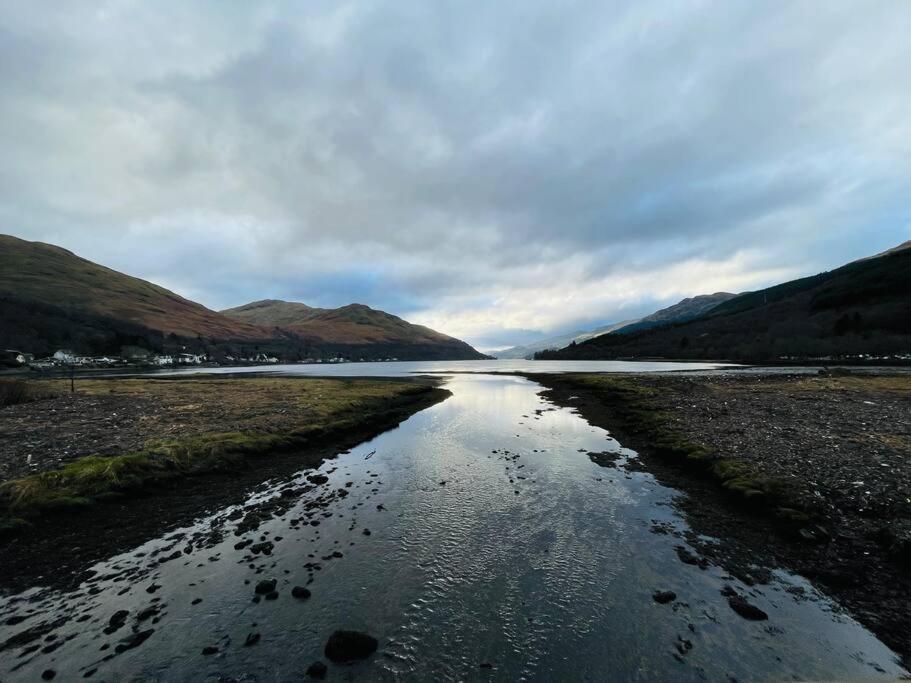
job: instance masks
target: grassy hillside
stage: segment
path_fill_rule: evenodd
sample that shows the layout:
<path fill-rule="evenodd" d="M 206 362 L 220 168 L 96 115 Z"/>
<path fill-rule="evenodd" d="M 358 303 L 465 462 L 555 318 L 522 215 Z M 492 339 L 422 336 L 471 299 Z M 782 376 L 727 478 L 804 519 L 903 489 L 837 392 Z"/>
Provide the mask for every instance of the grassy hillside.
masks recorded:
<path fill-rule="evenodd" d="M 786 356 L 801 358 L 861 354 L 880 355 L 911 352 L 911 248 L 888 251 L 877 257 L 854 262 L 838 269 L 738 296 L 717 306 L 696 320 L 628 334 L 605 335 L 557 352 L 539 354 L 540 358 L 585 359 L 641 357 L 707 358 L 756 361 L 779 359 Z"/>
<path fill-rule="evenodd" d="M 410 358 L 416 357 L 449 359 L 460 358 L 470 359 L 484 357 L 466 343 L 423 326 L 412 324 L 394 315 L 359 304 L 352 304 L 335 309 L 313 308 L 301 303 L 272 300 L 264 300 L 221 311 L 225 315 L 240 321 L 278 327 L 292 333 L 311 344 L 338 348 L 348 354 L 356 356 L 370 351 L 384 349 L 387 357 Z"/>
<path fill-rule="evenodd" d="M 227 355 L 249 357 L 262 352 L 288 361 L 339 356 L 374 360 L 391 357 L 416 360 L 435 359 L 446 360 L 484 357 L 466 343 L 369 307 L 355 304 L 338 309 L 319 309 L 296 303 L 265 301 L 218 313 L 154 284 L 90 262 L 56 246 L 0 234 L 0 348 L 13 348 L 43 356 L 65 347 L 86 354 L 118 354 L 122 346 L 139 346 L 155 352 L 193 351 L 206 353 L 217 358 Z"/>
<path fill-rule="evenodd" d="M 268 338 L 269 334 L 259 327 L 228 318 L 152 283 L 126 275 L 83 259 L 60 247 L 38 242 L 31 242 L 0 234 L 0 297 L 39 304 L 72 313 L 80 313 L 96 318 L 109 318 L 133 326 L 184 337 L 251 340 Z"/>
<path fill-rule="evenodd" d="M 312 307 L 302 303 L 267 299 L 220 311 L 220 313 L 230 318 L 251 324 L 268 327 L 288 327 L 303 323 L 326 310 Z"/>

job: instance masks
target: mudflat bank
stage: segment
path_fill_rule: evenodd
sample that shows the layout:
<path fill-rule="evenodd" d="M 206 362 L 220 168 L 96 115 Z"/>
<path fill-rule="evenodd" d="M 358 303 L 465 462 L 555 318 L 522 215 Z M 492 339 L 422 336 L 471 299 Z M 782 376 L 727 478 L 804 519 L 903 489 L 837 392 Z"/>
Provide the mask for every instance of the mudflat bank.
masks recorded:
<path fill-rule="evenodd" d="M 75 393 L 69 393 L 69 381 L 31 381 L 16 403 L 0 408 L 0 551 L 4 552 L 0 581 L 8 585 L 45 574 L 49 580 L 78 580 L 77 573 L 87 564 L 189 521 L 209 510 L 240 500 L 250 488 L 268 479 L 318 465 L 323 460 L 395 426 L 414 413 L 450 395 L 428 381 L 251 377 L 211 378 L 184 379 L 77 379 Z"/>
<path fill-rule="evenodd" d="M 661 482 L 687 493 L 678 502 L 694 531 L 691 541 L 706 559 L 749 581 L 763 582 L 768 578 L 752 570 L 757 560 L 806 576 L 830 594 L 904 658 L 907 666 L 911 653 L 911 376 L 839 373 L 816 376 L 745 374 L 701 376 L 673 375 L 535 375 L 531 378 L 548 388 L 543 396 L 557 404 L 574 407 L 590 422 L 611 431 L 624 445 L 639 451 L 638 466 L 653 472 Z M 718 544 L 700 541 L 699 534 L 735 542 Z"/>

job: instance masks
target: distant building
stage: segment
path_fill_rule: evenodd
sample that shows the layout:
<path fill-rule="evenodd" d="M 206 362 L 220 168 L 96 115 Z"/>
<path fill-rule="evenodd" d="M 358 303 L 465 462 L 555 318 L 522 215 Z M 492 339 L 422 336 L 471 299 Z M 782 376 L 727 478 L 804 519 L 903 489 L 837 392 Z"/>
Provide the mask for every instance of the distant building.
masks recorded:
<path fill-rule="evenodd" d="M 23 365 L 33 360 L 34 358 L 33 354 L 23 352 L 16 350 L 7 349 L 3 351 L 1 357 L 2 361 L 8 364 L 14 363 L 19 365 Z"/>
<path fill-rule="evenodd" d="M 75 363 L 76 357 L 72 350 L 66 349 L 61 349 L 56 351 L 53 355 L 53 360 L 63 363 Z"/>

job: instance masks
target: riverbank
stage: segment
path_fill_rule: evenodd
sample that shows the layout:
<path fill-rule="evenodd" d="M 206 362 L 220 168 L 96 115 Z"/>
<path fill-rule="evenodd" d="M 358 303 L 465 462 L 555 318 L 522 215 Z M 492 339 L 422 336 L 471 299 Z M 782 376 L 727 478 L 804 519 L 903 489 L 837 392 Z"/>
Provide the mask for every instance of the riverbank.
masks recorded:
<path fill-rule="evenodd" d="M 559 405 L 574 407 L 591 423 L 610 430 L 623 444 L 639 452 L 639 465 L 664 483 L 689 494 L 678 502 L 695 532 L 691 540 L 707 559 L 750 581 L 764 581 L 750 569 L 756 558 L 807 577 L 822 587 L 908 661 L 911 650 L 911 457 L 911 377 L 898 375 L 791 376 L 754 374 L 745 375 L 687 376 L 534 375 L 530 377 L 547 388 L 544 397 Z M 720 545 L 698 539 L 700 534 L 738 542 Z"/>
<path fill-rule="evenodd" d="M 33 579 L 36 572 L 52 571 L 57 577 L 75 580 L 80 567 L 242 497 L 251 487 L 270 478 L 317 465 L 323 460 L 395 426 L 412 414 L 446 398 L 450 393 L 426 381 L 342 380 L 306 378 L 211 378 L 183 379 L 97 379 L 76 381 L 76 393 L 69 393 L 69 381 L 37 381 L 28 388 L 35 399 L 0 409 L 0 524 L 5 532 L 0 540 L 4 554 L 0 582 L 12 580 L 26 567 Z"/>

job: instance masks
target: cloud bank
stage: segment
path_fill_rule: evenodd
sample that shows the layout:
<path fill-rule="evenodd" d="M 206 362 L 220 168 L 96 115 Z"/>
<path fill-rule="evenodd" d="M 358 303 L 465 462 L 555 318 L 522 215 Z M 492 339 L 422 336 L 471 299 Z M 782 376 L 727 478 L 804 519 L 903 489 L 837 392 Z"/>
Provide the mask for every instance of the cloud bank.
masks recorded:
<path fill-rule="evenodd" d="M 0 232 L 61 244 L 92 260 L 155 281 L 217 309 L 271 296 L 333 307 L 358 300 L 489 348 L 641 314 L 686 296 L 721 290 L 738 291 L 828 268 L 911 239 L 911 3 L 693 2 L 363 2 L 256 3 L 1 3 L 0 8 Z"/>

